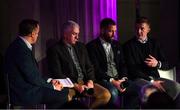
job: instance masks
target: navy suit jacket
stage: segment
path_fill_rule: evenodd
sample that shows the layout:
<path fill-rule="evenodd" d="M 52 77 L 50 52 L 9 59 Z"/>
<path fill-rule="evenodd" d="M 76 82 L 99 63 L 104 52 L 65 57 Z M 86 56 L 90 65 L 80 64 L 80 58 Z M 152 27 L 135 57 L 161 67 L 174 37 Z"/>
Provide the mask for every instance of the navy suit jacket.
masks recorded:
<path fill-rule="evenodd" d="M 48 49 L 47 54 L 48 63 L 49 71 L 51 75 L 52 78 L 65 78 L 69 77 L 73 82 L 73 83 L 77 82 L 78 76 L 78 74 L 74 63 L 73 62 L 73 61 L 65 43 L 61 40 L 60 41 L 52 47 Z M 92 64 L 90 62 L 86 47 L 85 46 L 83 43 L 78 42 L 74 45 L 74 49 L 76 53 L 81 68 L 84 76 L 84 82 L 87 82 L 89 80 L 95 80 L 94 74 L 94 70 Z"/>
<path fill-rule="evenodd" d="M 11 103 L 18 104 L 36 104 L 40 102 L 42 93 L 41 92 L 40 88 L 42 87 L 49 88 L 53 89 L 53 88 L 52 84 L 46 82 L 41 76 L 40 72 L 39 72 L 37 64 L 33 55 L 31 51 L 27 46 L 22 39 L 18 37 L 19 38 L 16 38 L 14 42 L 11 43 L 6 52 L 5 59 L 5 72 L 8 76 L 9 87 L 11 100 Z"/>
<path fill-rule="evenodd" d="M 107 60 L 104 48 L 103 47 L 99 38 L 96 39 L 88 43 L 87 46 L 88 51 L 90 59 L 93 65 L 94 66 L 96 79 L 99 81 L 104 80 L 108 80 L 111 78 L 106 74 L 107 70 Z M 122 49 L 120 45 L 117 41 L 113 40 L 111 43 L 111 45 L 114 55 L 114 61 L 116 65 L 116 68 L 118 72 L 118 77 L 119 79 L 123 77 L 127 77 L 127 76 L 126 72 L 127 73 L 126 69 L 127 70 L 125 65 L 125 61 L 123 57 L 123 53 Z"/>

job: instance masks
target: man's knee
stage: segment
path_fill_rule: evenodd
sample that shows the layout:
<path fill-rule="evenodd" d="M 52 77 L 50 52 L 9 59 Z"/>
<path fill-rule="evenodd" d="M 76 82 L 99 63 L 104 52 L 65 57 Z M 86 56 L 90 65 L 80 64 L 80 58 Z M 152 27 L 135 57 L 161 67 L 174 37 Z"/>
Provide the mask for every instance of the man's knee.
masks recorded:
<path fill-rule="evenodd" d="M 102 99 L 103 99 L 106 103 L 110 100 L 111 96 L 110 92 L 106 89 L 105 88 L 102 92 L 101 96 L 100 94 L 101 98 Z"/>
<path fill-rule="evenodd" d="M 118 97 L 119 95 L 119 93 L 117 89 L 114 88 L 110 90 L 111 96 L 113 99 Z"/>

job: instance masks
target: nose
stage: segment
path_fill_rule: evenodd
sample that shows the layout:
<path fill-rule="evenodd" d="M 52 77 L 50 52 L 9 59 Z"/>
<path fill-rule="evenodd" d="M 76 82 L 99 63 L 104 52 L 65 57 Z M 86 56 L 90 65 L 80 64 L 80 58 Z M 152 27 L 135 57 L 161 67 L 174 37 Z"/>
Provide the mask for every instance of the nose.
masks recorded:
<path fill-rule="evenodd" d="M 140 29 L 138 29 L 138 32 L 141 33 L 143 31 Z"/>
<path fill-rule="evenodd" d="M 115 36 L 115 31 L 113 31 L 112 34 L 112 36 Z"/>
<path fill-rule="evenodd" d="M 75 39 L 78 40 L 79 38 L 78 34 L 77 36 L 76 34 Z"/>

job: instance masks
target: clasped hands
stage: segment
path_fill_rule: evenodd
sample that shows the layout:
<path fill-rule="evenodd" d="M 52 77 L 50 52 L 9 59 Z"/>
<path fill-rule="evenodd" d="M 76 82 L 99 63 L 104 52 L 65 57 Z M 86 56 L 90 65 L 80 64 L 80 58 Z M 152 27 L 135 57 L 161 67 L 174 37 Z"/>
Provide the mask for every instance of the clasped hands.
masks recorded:
<path fill-rule="evenodd" d="M 121 83 L 122 83 L 126 80 L 125 79 L 121 79 L 117 80 L 113 79 L 111 83 L 118 89 L 121 93 L 126 91 L 126 88 L 121 88 L 121 85 L 120 87 Z"/>
<path fill-rule="evenodd" d="M 90 80 L 85 84 L 87 85 L 83 84 L 79 84 L 75 83 L 74 86 L 75 90 L 76 90 L 80 93 L 81 93 L 87 88 L 94 88 L 94 84 L 92 80 Z"/>

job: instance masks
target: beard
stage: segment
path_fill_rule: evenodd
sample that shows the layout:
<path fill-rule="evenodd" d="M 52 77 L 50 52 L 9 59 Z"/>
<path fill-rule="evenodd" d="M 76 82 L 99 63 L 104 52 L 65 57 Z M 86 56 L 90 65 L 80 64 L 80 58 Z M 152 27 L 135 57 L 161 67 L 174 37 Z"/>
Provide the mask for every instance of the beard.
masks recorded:
<path fill-rule="evenodd" d="M 111 37 L 106 35 L 103 35 L 104 40 L 109 43 L 111 43 L 114 37 L 112 35 Z"/>

